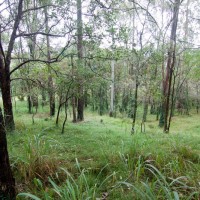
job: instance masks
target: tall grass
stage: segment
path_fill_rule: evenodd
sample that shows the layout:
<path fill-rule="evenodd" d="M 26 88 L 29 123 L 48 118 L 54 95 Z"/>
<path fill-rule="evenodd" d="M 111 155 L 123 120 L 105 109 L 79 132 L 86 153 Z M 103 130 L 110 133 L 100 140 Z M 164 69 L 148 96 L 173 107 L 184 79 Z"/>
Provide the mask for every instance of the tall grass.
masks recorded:
<path fill-rule="evenodd" d="M 138 185 L 137 183 L 135 184 L 127 182 L 119 182 L 120 186 L 124 185 L 130 189 L 134 189 L 133 190 L 135 194 L 134 199 L 151 200 L 163 199 L 163 200 L 167 199 L 168 200 L 177 200 L 182 199 L 185 195 L 184 193 L 189 194 L 184 199 L 190 200 L 191 199 L 198 199 L 200 193 L 197 191 L 192 192 L 194 188 L 188 186 L 185 182 L 186 179 L 187 181 L 187 177 L 182 176 L 175 179 L 167 177 L 164 176 L 156 167 L 151 164 L 145 164 L 145 169 L 150 172 L 153 177 L 152 176 L 150 181 L 147 177 L 147 179 L 145 182 L 141 181 L 141 184 Z"/>
<path fill-rule="evenodd" d="M 77 158 L 76 161 L 76 165 L 79 171 L 79 174 L 77 174 L 77 177 L 73 177 L 66 169 L 62 168 L 60 169 L 65 173 L 61 175 L 66 177 L 66 180 L 60 185 L 57 184 L 58 180 L 54 180 L 54 179 L 49 177 L 48 180 L 50 184 L 47 190 L 40 180 L 41 179 L 34 179 L 34 183 L 37 188 L 40 192 L 40 197 L 37 197 L 37 196 L 30 193 L 19 193 L 18 196 L 20 198 L 24 197 L 28 197 L 35 200 L 48 200 L 52 199 L 69 200 L 96 200 L 97 197 L 101 197 L 99 195 L 104 186 L 113 176 L 113 174 L 111 174 L 107 176 L 102 180 L 101 174 L 103 171 L 107 166 L 101 169 L 101 170 L 94 180 L 91 183 L 90 176 L 90 175 L 88 171 L 84 169 L 81 169 L 80 164 L 79 165 Z"/>
<path fill-rule="evenodd" d="M 157 123 L 150 115 L 150 121 L 146 123 L 146 134 L 137 133 L 131 136 L 129 131 L 131 128 L 131 121 L 103 116 L 99 117 L 89 113 L 85 122 L 74 124 L 68 122 L 66 129 L 65 134 L 61 135 L 59 126 L 55 128 L 53 119 L 46 120 L 40 115 L 35 116 L 35 124 L 31 125 L 31 116 L 25 115 L 23 110 L 18 110 L 17 117 L 17 129 L 16 134 L 8 134 L 9 149 L 12 167 L 15 174 L 18 193 L 18 199 L 39 199 L 43 200 L 54 199 L 96 199 L 117 200 L 148 199 L 199 199 L 200 161 L 199 157 L 200 153 L 199 143 L 200 139 L 198 132 L 200 131 L 198 124 L 199 120 L 198 116 L 188 118 L 183 118 L 185 124 L 181 126 L 180 117 L 174 120 L 170 134 L 163 134 L 161 130 L 157 127 Z M 185 131 L 186 125 L 190 127 Z M 187 120 L 192 123 L 187 124 Z"/>

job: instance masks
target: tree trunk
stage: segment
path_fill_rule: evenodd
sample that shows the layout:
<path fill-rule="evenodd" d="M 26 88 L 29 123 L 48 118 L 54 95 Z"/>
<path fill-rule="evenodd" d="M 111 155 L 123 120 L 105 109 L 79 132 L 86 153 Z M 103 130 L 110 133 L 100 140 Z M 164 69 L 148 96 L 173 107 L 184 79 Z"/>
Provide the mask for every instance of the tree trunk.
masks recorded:
<path fill-rule="evenodd" d="M 49 100 L 50 112 L 50 116 L 54 116 L 55 114 L 55 95 L 54 91 L 53 80 L 52 76 L 51 67 L 49 63 L 47 64 L 48 68 L 48 74 L 49 72 L 48 80 L 48 86 Z M 51 60 L 50 49 L 50 42 L 48 34 L 46 37 L 47 45 L 47 60 L 49 61 Z M 45 12 L 46 33 L 48 33 L 49 30 L 48 19 L 47 7 L 46 6 L 44 10 Z"/>
<path fill-rule="evenodd" d="M 196 102 L 196 111 L 198 115 L 199 111 L 199 85 L 197 83 L 196 88 L 196 93 L 197 97 Z"/>
<path fill-rule="evenodd" d="M 72 122 L 75 123 L 77 122 L 76 109 L 76 97 L 73 96 L 72 99 L 72 106 L 73 118 Z"/>
<path fill-rule="evenodd" d="M 136 119 L 137 109 L 137 105 L 138 101 L 137 103 L 138 99 L 138 88 L 139 84 L 136 76 L 136 86 L 135 90 L 134 103 L 133 119 L 132 124 L 132 134 L 136 133 L 135 132 L 135 125 Z"/>
<path fill-rule="evenodd" d="M 175 0 L 173 14 L 173 20 L 171 32 L 170 41 L 170 47 L 168 53 L 166 77 L 164 84 L 164 132 L 169 132 L 168 119 L 170 104 L 171 87 L 172 83 L 172 77 L 175 65 L 176 57 L 175 53 L 176 49 L 176 34 L 178 19 L 179 8 L 180 4 L 180 0 Z"/>
<path fill-rule="evenodd" d="M 28 106 L 28 113 L 31 114 L 32 112 L 32 105 L 31 96 L 29 94 L 27 98 Z"/>
<path fill-rule="evenodd" d="M 2 95 L 4 111 L 5 125 L 6 129 L 10 130 L 10 131 L 14 130 L 15 127 L 13 114 L 11 96 L 10 76 L 10 69 L 11 59 L 11 55 L 13 50 L 16 37 L 17 30 L 22 17 L 23 4 L 23 0 L 19 0 L 17 9 L 17 13 L 15 17 L 14 24 L 13 26 L 11 35 L 6 53 L 6 55 L 3 51 L 1 39 L 1 25 L 0 28 L 0 75 L 0 84 Z"/>
<path fill-rule="evenodd" d="M 112 80 L 111 85 L 111 92 L 110 107 L 110 114 L 109 112 L 110 117 L 113 117 L 114 115 L 114 85 L 115 73 L 114 75 L 115 71 L 115 65 L 114 60 L 112 60 L 111 65 L 111 82 Z"/>
<path fill-rule="evenodd" d="M 143 117 L 142 121 L 145 122 L 146 122 L 147 118 L 148 108 L 148 98 L 146 97 L 144 101 L 144 108 L 143 113 Z"/>
<path fill-rule="evenodd" d="M 103 90 L 102 92 L 103 89 L 101 85 L 100 84 L 99 93 L 99 115 L 102 116 L 103 114 Z"/>
<path fill-rule="evenodd" d="M 161 106 L 160 104 L 159 111 L 159 112 L 157 114 L 157 118 L 158 116 L 158 114 L 159 113 L 160 117 L 159 120 L 159 127 L 164 127 L 164 110 L 165 106 L 164 108 L 164 102 Z"/>
<path fill-rule="evenodd" d="M 77 43 L 78 61 L 78 67 L 80 68 L 84 67 L 82 66 L 83 50 L 83 33 L 82 16 L 82 0 L 77 0 L 77 41 L 78 39 Z M 84 119 L 84 99 L 83 84 L 82 77 L 80 77 L 79 78 L 78 83 L 79 81 L 78 88 L 78 97 L 77 114 L 77 120 L 79 121 L 83 121 Z M 82 72 L 81 75 L 82 76 Z"/>
<path fill-rule="evenodd" d="M 15 180 L 12 174 L 11 168 L 10 166 L 8 153 L 7 148 L 7 144 L 6 135 L 3 117 L 1 107 L 0 110 L 0 173 L 0 199 L 10 200 L 14 200 L 16 199 L 15 184 Z"/>
<path fill-rule="evenodd" d="M 3 105 L 4 109 L 5 125 L 6 129 L 10 131 L 14 130 L 15 128 L 13 113 L 12 104 L 11 91 L 10 78 L 8 70 L 7 72 L 6 69 L 7 68 L 4 64 L 3 57 L 1 53 L 0 56 L 0 84 L 2 95 Z"/>

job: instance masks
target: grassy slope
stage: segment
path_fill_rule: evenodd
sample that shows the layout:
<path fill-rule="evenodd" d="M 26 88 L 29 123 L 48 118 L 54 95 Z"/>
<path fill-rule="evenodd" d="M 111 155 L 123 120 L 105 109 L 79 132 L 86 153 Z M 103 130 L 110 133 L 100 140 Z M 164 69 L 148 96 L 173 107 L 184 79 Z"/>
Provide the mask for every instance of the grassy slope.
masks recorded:
<path fill-rule="evenodd" d="M 93 199 L 100 198 L 105 195 L 109 199 L 175 199 L 176 195 L 173 191 L 177 191 L 180 198 L 185 199 L 189 197 L 193 192 L 199 191 L 200 171 L 200 128 L 198 115 L 174 117 L 170 134 L 163 134 L 162 130 L 158 128 L 155 116 L 149 116 L 146 125 L 146 133 L 140 133 L 139 122 L 137 126 L 138 129 L 135 135 L 130 135 L 131 125 L 131 119 L 110 118 L 106 116 L 101 117 L 87 112 L 86 121 L 76 124 L 72 124 L 69 119 L 65 129 L 65 133 L 61 135 L 61 124 L 56 128 L 54 119 L 47 119 L 46 110 L 39 110 L 44 113 L 35 115 L 35 124 L 32 125 L 31 115 L 25 114 L 26 110 L 25 105 L 21 105 L 15 112 L 16 124 L 16 134 L 8 134 L 9 147 L 12 165 L 15 172 L 17 187 L 19 192 L 29 192 L 38 196 L 42 199 L 48 199 L 45 195 L 52 199 L 67 199 L 63 191 L 67 184 L 65 180 L 71 180 L 74 189 L 73 180 L 76 181 L 76 186 L 77 190 L 75 199 L 85 199 L 89 196 Z M 70 179 L 68 174 L 60 168 L 65 169 L 74 177 Z M 175 179 L 182 176 L 181 180 L 173 183 L 172 178 Z M 192 198 L 198 199 L 198 194 Z M 56 189 L 55 183 L 60 189 Z M 169 189 L 169 195 L 167 191 L 165 188 Z M 51 176 L 51 180 L 47 179 Z M 68 199 L 73 199 L 72 196 Z"/>

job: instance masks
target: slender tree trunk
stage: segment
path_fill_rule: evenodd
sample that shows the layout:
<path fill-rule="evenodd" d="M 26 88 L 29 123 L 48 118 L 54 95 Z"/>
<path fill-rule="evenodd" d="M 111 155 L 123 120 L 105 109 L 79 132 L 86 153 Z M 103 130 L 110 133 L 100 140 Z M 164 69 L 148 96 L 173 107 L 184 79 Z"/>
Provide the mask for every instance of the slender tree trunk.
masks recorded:
<path fill-rule="evenodd" d="M 175 65 L 176 57 L 175 53 L 176 49 L 176 34 L 178 19 L 179 8 L 180 4 L 180 0 L 175 0 L 174 6 L 173 17 L 172 27 L 171 32 L 170 43 L 170 47 L 168 52 L 167 67 L 165 83 L 164 88 L 164 132 L 169 132 L 168 119 L 170 104 L 170 98 L 171 92 L 172 78 L 173 72 Z"/>
<path fill-rule="evenodd" d="M 48 62 L 48 74 L 49 72 L 48 81 L 48 90 L 49 96 L 50 112 L 50 116 L 54 116 L 55 114 L 55 94 L 54 90 L 53 81 L 52 75 L 51 68 L 50 64 Z M 48 34 L 46 37 L 47 45 L 47 60 L 49 61 L 51 60 L 50 49 L 50 42 Z M 48 19 L 47 7 L 45 7 L 45 18 L 46 32 L 47 34 L 49 30 Z"/>
<path fill-rule="evenodd" d="M 111 65 L 111 82 L 112 80 L 111 85 L 111 92 L 110 107 L 110 114 L 109 112 L 110 117 L 113 117 L 114 115 L 114 88 L 115 74 L 115 65 L 114 60 L 112 60 Z"/>
<path fill-rule="evenodd" d="M 196 111 L 198 115 L 199 112 L 199 85 L 197 83 L 196 88 L 197 99 L 196 102 Z"/>
<path fill-rule="evenodd" d="M 160 115 L 159 120 L 159 127 L 164 127 L 164 111 L 165 107 L 164 102 L 160 105 L 159 110 L 159 117 Z M 157 115 L 158 117 L 158 112 Z M 164 101 L 164 100 L 163 99 L 163 101 Z"/>
<path fill-rule="evenodd" d="M 143 113 L 143 117 L 142 121 L 145 122 L 146 122 L 147 118 L 148 109 L 148 105 L 149 101 L 148 103 L 148 97 L 146 97 L 144 101 L 144 108 Z"/>
<path fill-rule="evenodd" d="M 80 76 L 82 76 L 83 60 L 82 62 L 83 54 L 83 31 L 82 14 L 82 0 L 77 0 L 77 43 L 78 61 L 78 66 L 81 70 L 80 71 Z M 83 82 L 82 77 L 79 77 L 78 83 L 79 81 L 78 88 L 78 97 L 77 114 L 77 120 L 79 121 L 83 121 L 84 119 L 84 99 Z"/>
<path fill-rule="evenodd" d="M 32 112 L 32 105 L 31 96 L 29 94 L 27 98 L 28 106 L 28 113 L 31 114 Z"/>
<path fill-rule="evenodd" d="M 173 84 L 172 89 L 171 100 L 171 104 L 169 117 L 168 124 L 168 131 L 170 129 L 171 121 L 171 120 L 173 116 L 175 104 L 175 100 L 174 96 L 175 90 L 175 86 L 176 76 L 175 75 L 171 75 L 173 76 Z"/>
<path fill-rule="evenodd" d="M 14 200 L 16 199 L 15 184 L 15 180 L 12 174 L 12 173 L 9 161 L 9 157 L 7 149 L 7 145 L 6 134 L 5 130 L 4 121 L 1 108 L 0 109 L 0 199 L 10 200 Z"/>
<path fill-rule="evenodd" d="M 76 109 L 76 97 L 72 97 L 72 108 L 73 118 L 72 122 L 75 123 L 77 122 Z"/>
<path fill-rule="evenodd" d="M 135 125 L 136 119 L 137 109 L 137 105 L 138 101 L 137 103 L 138 99 L 138 88 L 139 84 L 136 76 L 136 86 L 135 90 L 134 103 L 133 117 L 132 126 L 132 134 L 136 133 L 135 132 Z"/>
<path fill-rule="evenodd" d="M 99 93 L 99 113 L 101 117 L 103 114 L 103 89 L 101 85 L 100 84 Z"/>

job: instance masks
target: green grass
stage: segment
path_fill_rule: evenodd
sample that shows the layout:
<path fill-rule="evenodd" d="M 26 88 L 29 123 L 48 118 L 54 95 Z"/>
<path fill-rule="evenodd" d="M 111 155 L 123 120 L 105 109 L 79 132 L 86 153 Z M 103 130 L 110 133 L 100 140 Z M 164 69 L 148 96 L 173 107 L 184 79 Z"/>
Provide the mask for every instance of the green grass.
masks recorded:
<path fill-rule="evenodd" d="M 35 117 L 35 123 L 32 125 L 32 115 L 26 114 L 27 110 L 25 102 L 18 102 L 15 111 L 16 131 L 8 135 L 9 152 L 12 166 L 16 179 L 17 189 L 19 194 L 18 199 L 25 199 L 28 195 L 30 199 L 78 199 L 107 199 L 111 200 L 120 199 L 198 199 L 200 190 L 200 133 L 199 116 L 195 114 L 191 116 L 178 116 L 174 117 L 171 129 L 169 134 L 164 134 L 158 126 L 154 116 L 148 116 L 148 121 L 146 124 L 146 133 L 140 133 L 140 121 L 138 118 L 136 133 L 131 136 L 131 119 L 123 118 L 111 118 L 107 116 L 99 116 L 86 111 L 85 121 L 80 123 L 72 124 L 70 116 L 66 125 L 64 134 L 61 134 L 61 128 L 63 117 L 61 114 L 60 125 L 56 127 L 54 118 L 48 118 L 47 112 L 48 108 L 40 108 L 39 113 Z"/>

